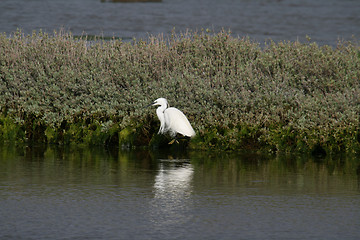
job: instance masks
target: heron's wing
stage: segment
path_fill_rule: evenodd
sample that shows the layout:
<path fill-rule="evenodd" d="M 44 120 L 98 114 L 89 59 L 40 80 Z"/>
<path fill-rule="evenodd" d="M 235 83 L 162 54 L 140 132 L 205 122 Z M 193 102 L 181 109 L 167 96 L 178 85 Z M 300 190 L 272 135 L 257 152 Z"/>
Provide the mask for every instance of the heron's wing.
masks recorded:
<path fill-rule="evenodd" d="M 168 108 L 164 111 L 167 130 L 173 133 L 173 135 L 176 135 L 176 133 L 179 133 L 185 136 L 191 137 L 195 136 L 195 132 L 192 127 L 185 115 L 179 110 L 175 108 L 171 107 L 169 108 Z"/>

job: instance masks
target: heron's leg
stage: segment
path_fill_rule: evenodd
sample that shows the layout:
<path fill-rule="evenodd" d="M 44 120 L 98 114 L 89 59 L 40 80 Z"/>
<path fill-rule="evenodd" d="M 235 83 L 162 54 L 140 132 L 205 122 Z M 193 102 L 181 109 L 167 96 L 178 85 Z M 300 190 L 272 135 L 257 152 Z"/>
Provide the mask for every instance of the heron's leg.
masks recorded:
<path fill-rule="evenodd" d="M 179 143 L 179 141 L 177 141 L 183 139 L 187 139 L 189 138 L 180 134 L 176 134 L 174 137 L 174 139 L 167 144 L 173 144 L 175 141 L 178 145 Z"/>
<path fill-rule="evenodd" d="M 179 140 L 178 142 L 177 138 L 174 138 L 173 140 L 168 143 L 169 144 L 173 144 L 175 141 L 178 145 L 179 144 Z"/>

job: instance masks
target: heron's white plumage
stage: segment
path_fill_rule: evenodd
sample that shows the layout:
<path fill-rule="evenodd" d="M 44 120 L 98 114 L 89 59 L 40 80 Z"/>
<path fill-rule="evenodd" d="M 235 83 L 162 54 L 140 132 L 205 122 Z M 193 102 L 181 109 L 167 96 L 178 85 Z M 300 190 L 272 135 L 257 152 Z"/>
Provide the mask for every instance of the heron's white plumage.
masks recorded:
<path fill-rule="evenodd" d="M 164 134 L 168 132 L 173 138 L 178 133 L 184 136 L 191 137 L 195 136 L 195 132 L 192 127 L 190 123 L 186 117 L 181 111 L 174 107 L 170 107 L 166 99 L 164 98 L 156 99 L 152 105 L 161 105 L 157 108 L 156 112 L 161 124 L 159 131 L 159 133 Z"/>
<path fill-rule="evenodd" d="M 179 110 L 175 108 L 171 107 L 167 108 L 164 112 L 165 118 L 165 126 L 170 135 L 174 137 L 177 133 L 181 134 L 188 137 L 192 137 L 195 136 L 195 132 L 192 127 L 190 123 L 184 114 Z"/>

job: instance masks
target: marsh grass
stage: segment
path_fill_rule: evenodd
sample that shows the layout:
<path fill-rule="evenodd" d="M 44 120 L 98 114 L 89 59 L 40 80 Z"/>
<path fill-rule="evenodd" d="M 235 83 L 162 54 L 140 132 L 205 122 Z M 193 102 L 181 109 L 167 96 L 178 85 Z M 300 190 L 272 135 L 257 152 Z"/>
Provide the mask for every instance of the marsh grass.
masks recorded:
<path fill-rule="evenodd" d="M 158 97 L 166 97 L 170 104 L 182 110 L 187 116 L 198 134 L 190 143 L 191 148 L 235 150 L 233 149 L 265 149 L 269 151 L 301 151 L 319 153 L 344 152 L 359 152 L 360 143 L 359 120 L 360 114 L 360 48 L 358 42 L 339 42 L 337 47 L 319 46 L 315 43 L 285 42 L 268 42 L 262 45 L 247 38 L 235 38 L 226 30 L 213 35 L 203 32 L 190 32 L 175 34 L 168 38 L 151 36 L 147 39 L 123 42 L 119 39 L 106 40 L 93 38 L 89 42 L 86 36 L 74 38 L 70 33 L 59 31 L 51 35 L 40 32 L 25 36 L 20 31 L 10 36 L 0 35 L 0 104 L 1 108 L 0 129 L 1 141 L 44 142 L 66 144 L 74 143 L 95 144 L 119 144 L 123 146 L 144 146 L 165 141 L 156 135 L 159 126 L 154 109 L 143 107 Z"/>

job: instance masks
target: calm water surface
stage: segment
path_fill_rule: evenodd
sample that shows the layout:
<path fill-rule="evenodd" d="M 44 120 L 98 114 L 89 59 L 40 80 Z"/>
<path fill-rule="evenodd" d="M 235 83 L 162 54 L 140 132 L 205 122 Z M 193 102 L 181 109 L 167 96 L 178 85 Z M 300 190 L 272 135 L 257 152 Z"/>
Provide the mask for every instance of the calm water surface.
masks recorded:
<path fill-rule="evenodd" d="M 323 158 L 279 157 L 250 154 L 230 154 L 187 152 L 160 152 L 138 151 L 123 152 L 116 149 L 63 148 L 47 147 L 18 148 L 0 147 L 0 239 L 357 239 L 360 235 L 360 202 L 359 173 L 360 159 L 351 157 Z"/>
<path fill-rule="evenodd" d="M 176 31 L 185 31 L 186 29 L 199 30 L 208 28 L 217 32 L 223 28 L 231 30 L 235 36 L 248 36 L 258 41 L 262 42 L 270 38 L 276 41 L 289 40 L 293 41 L 298 39 L 303 42 L 307 35 L 320 44 L 335 45 L 339 39 L 350 40 L 354 35 L 358 40 L 360 36 L 360 1 L 354 0 L 304 0 L 300 1 L 284 0 L 164 0 L 160 3 L 118 3 L 102 2 L 98 0 L 0 0 L 0 32 L 5 32 L 9 34 L 19 28 L 27 34 L 40 29 L 49 32 L 62 27 L 76 35 L 82 34 L 112 36 L 120 37 L 124 39 L 139 38 L 144 38 L 151 34 L 156 35 L 161 33 L 168 34 L 175 28 Z"/>

